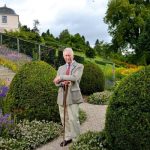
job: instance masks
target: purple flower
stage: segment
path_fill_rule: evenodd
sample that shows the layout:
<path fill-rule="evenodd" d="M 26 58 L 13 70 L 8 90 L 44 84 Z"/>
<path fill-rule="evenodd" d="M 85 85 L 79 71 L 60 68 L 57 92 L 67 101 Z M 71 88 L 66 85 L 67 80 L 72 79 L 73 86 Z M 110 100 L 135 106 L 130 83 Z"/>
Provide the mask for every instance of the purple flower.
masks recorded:
<path fill-rule="evenodd" d="M 0 117 L 0 125 L 2 125 L 8 123 L 10 119 L 10 114 L 6 114 Z"/>
<path fill-rule="evenodd" d="M 0 89 L 0 97 L 5 97 L 9 89 L 8 86 L 1 86 Z"/>
<path fill-rule="evenodd" d="M 0 135 L 2 135 L 9 136 L 7 135 L 11 134 L 11 132 L 13 129 L 14 125 L 14 121 L 12 120 L 11 119 L 11 115 L 9 114 L 4 114 L 6 115 L 1 115 L 0 118 Z"/>

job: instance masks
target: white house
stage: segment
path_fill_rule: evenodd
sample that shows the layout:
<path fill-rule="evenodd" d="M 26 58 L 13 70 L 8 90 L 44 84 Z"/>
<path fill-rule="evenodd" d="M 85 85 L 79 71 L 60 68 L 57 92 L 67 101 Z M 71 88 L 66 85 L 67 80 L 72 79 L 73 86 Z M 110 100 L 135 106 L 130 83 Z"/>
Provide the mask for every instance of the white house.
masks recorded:
<path fill-rule="evenodd" d="M 4 7 L 0 7 L 0 32 L 2 32 L 3 34 L 4 30 L 10 31 L 11 30 L 13 31 L 18 30 L 19 26 L 19 15 L 17 15 L 13 9 L 6 7 L 6 4 Z"/>

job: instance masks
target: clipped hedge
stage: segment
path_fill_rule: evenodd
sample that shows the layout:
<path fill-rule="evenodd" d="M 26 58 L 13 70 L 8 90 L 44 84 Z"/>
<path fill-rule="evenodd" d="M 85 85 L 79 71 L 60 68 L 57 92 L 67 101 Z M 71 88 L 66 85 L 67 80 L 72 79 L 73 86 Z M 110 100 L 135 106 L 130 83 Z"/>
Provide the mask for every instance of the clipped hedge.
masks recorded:
<path fill-rule="evenodd" d="M 115 90 L 111 100 L 110 101 L 107 111 L 105 128 L 108 142 L 110 144 L 110 148 L 108 149 L 117 150 L 149 150 L 150 148 L 150 133 L 149 135 L 150 127 L 150 93 L 149 95 L 150 87 L 150 66 L 148 66 L 124 79 L 118 86 Z"/>
<path fill-rule="evenodd" d="M 84 62 L 84 57 L 78 55 L 74 55 L 74 59 L 79 63 L 83 64 Z"/>
<path fill-rule="evenodd" d="M 96 92 L 99 92 L 104 91 L 105 81 L 104 73 L 102 71 L 97 65 L 93 64 L 88 62 L 89 63 L 84 64 L 84 70 L 81 81 L 80 85 L 82 93 L 83 94 L 88 95 L 92 94 Z"/>
<path fill-rule="evenodd" d="M 54 85 L 53 80 L 56 74 L 56 73 L 55 69 L 48 64 L 42 61 L 34 61 L 36 62 L 31 62 L 24 65 L 22 67 L 19 71 L 14 77 L 10 86 L 10 89 L 5 100 L 4 99 L 4 103 L 3 110 L 4 108 L 4 113 L 8 113 L 11 112 L 13 116 L 14 116 L 19 120 L 26 119 L 30 120 L 30 121 L 35 119 L 40 120 L 56 121 L 60 121 L 58 107 L 56 102 L 57 96 L 57 87 Z"/>

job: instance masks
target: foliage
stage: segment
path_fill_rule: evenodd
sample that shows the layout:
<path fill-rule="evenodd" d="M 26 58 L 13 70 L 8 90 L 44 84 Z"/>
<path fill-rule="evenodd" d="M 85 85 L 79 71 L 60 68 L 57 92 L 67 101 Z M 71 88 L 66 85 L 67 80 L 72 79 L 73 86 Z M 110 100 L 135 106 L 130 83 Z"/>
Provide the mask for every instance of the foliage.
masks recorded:
<path fill-rule="evenodd" d="M 8 85 L 6 85 L 6 81 L 2 79 L 0 79 L 0 117 L 2 114 L 2 106 L 3 100 L 5 97 L 7 93 L 9 88 L 8 89 Z"/>
<path fill-rule="evenodd" d="M 0 114 L 0 136 L 6 137 L 10 136 L 8 135 L 11 134 L 12 130 L 13 130 L 14 124 L 13 120 L 11 120 L 11 115 L 9 114 L 3 114 L 5 115 Z"/>
<path fill-rule="evenodd" d="M 9 87 L 5 85 L 1 85 L 3 86 L 0 85 L 0 99 L 1 97 L 5 97 L 9 89 Z"/>
<path fill-rule="evenodd" d="M 71 36 L 68 30 L 69 29 L 66 29 L 62 31 L 59 36 L 59 40 L 63 43 L 69 45 L 71 40 Z"/>
<path fill-rule="evenodd" d="M 150 33 L 150 15 L 146 21 L 144 28 L 144 30 L 140 36 L 139 37 L 139 41 L 137 45 L 137 48 L 139 52 L 138 51 L 138 56 L 140 61 L 140 65 L 141 64 L 145 65 L 150 64 L 150 35 L 149 37 Z M 143 51 L 141 54 L 141 50 Z M 142 60 L 143 59 L 145 60 Z"/>
<path fill-rule="evenodd" d="M 32 120 L 36 119 L 39 120 L 60 121 L 58 107 L 56 103 L 57 95 L 57 87 L 54 85 L 53 80 L 56 74 L 56 73 L 55 69 L 46 63 L 41 61 L 36 61 L 25 64 L 14 77 L 10 86 L 10 89 L 5 100 L 4 101 L 4 113 L 11 112 L 13 116 L 17 117 L 17 120 L 24 119 Z"/>
<path fill-rule="evenodd" d="M 9 138 L 1 137 L 0 138 L 0 149 L 14 150 L 21 150 L 25 149 L 27 150 L 34 149 L 42 144 L 44 144 L 48 141 L 50 141 L 55 138 L 60 134 L 62 129 L 61 129 L 60 125 L 57 124 L 52 122 L 42 121 L 32 120 L 34 121 L 30 122 L 28 120 L 24 120 L 20 122 L 19 122 L 14 129 L 11 136 Z"/>
<path fill-rule="evenodd" d="M 36 33 L 39 33 L 38 25 L 41 23 L 37 20 L 34 20 L 33 27 L 32 31 Z"/>
<path fill-rule="evenodd" d="M 96 52 L 98 55 L 104 57 L 102 58 L 106 58 L 109 57 L 109 56 L 111 52 L 110 48 L 110 44 L 106 43 L 103 42 L 105 41 L 100 41 L 97 39 L 95 43 L 95 44 L 94 48 Z"/>
<path fill-rule="evenodd" d="M 84 57 L 82 57 L 78 55 L 74 55 L 74 59 L 78 62 L 82 64 L 84 63 Z"/>
<path fill-rule="evenodd" d="M 80 85 L 82 93 L 86 95 L 89 95 L 95 92 L 100 92 L 104 90 L 104 89 L 105 80 L 104 75 L 101 69 L 96 65 L 91 63 L 88 63 L 84 65 L 84 70 L 81 81 Z"/>
<path fill-rule="evenodd" d="M 106 65 L 107 63 L 103 61 L 97 60 L 95 60 L 95 64 L 96 63 L 100 65 Z"/>
<path fill-rule="evenodd" d="M 113 63 L 115 63 L 115 66 L 118 67 L 132 68 L 136 68 L 138 66 L 133 64 L 132 64 L 121 61 L 118 59 L 113 59 Z"/>
<path fill-rule="evenodd" d="M 108 2 L 108 7 L 105 18 L 104 17 L 105 22 L 109 25 L 109 32 L 112 36 L 113 49 L 117 52 L 118 51 L 122 48 L 129 46 L 133 49 L 135 49 L 136 53 L 138 53 L 137 49 L 136 48 L 136 44 L 138 43 L 138 39 L 140 35 L 143 31 L 146 19 L 149 17 L 150 11 L 149 7 L 144 1 L 140 1 L 122 0 L 112 0 Z M 141 53 L 143 52 L 142 48 L 141 50 L 140 49 Z M 147 43 L 143 43 L 144 45 Z"/>
<path fill-rule="evenodd" d="M 125 149 L 130 150 L 142 150 L 140 149 L 146 150 L 150 149 L 150 133 L 149 135 L 150 127 L 150 96 L 149 92 L 150 86 L 150 66 L 148 66 L 137 72 L 127 77 L 122 81 L 120 83 L 114 92 L 108 106 L 106 116 L 105 130 L 106 132 L 108 142 L 110 146 L 110 149 L 115 150 Z"/>
<path fill-rule="evenodd" d="M 58 49 L 58 54 L 56 64 L 56 68 L 57 68 L 62 65 L 65 64 L 65 61 L 63 57 L 63 50 L 61 48 L 59 51 Z"/>
<path fill-rule="evenodd" d="M 26 32 L 22 31 L 22 32 L 17 31 L 15 32 L 6 32 L 6 34 L 2 34 L 3 36 L 3 41 L 2 41 L 4 45 L 13 50 L 18 50 L 17 43 L 17 37 L 19 40 L 19 52 L 22 53 L 23 53 L 35 59 L 38 59 L 38 56 L 35 56 L 38 54 L 38 50 L 39 48 L 37 43 L 38 41 L 39 43 L 38 38 L 35 34 L 36 33 L 30 32 Z"/>
<path fill-rule="evenodd" d="M 54 67 L 55 63 L 56 55 L 56 50 L 49 48 L 46 49 L 41 52 L 41 60 L 47 62 L 49 64 L 53 65 Z"/>
<path fill-rule="evenodd" d="M 136 72 L 141 69 L 141 66 L 138 67 L 138 66 L 134 68 L 126 68 L 120 67 L 122 68 L 116 68 L 116 73 L 115 71 L 116 78 L 120 78 L 120 79 L 135 72 Z"/>
<path fill-rule="evenodd" d="M 88 131 L 88 132 L 81 135 L 79 137 L 76 142 L 73 143 L 73 145 L 71 145 L 70 150 L 105 150 L 106 148 L 105 149 L 106 145 L 105 134 L 104 132 L 94 132 Z"/>
<path fill-rule="evenodd" d="M 104 91 L 102 92 L 98 92 L 94 93 L 88 97 L 87 102 L 90 102 L 88 103 L 99 105 L 104 104 L 108 104 L 109 102 L 110 97 L 112 94 L 112 92 L 108 91 Z"/>
<path fill-rule="evenodd" d="M 86 112 L 85 112 L 81 109 L 79 109 L 79 117 L 80 123 L 81 125 L 84 121 L 85 123 L 85 121 L 87 118 Z"/>
<path fill-rule="evenodd" d="M 49 28 L 47 31 L 42 33 L 41 37 L 43 38 L 45 45 L 49 46 L 54 49 L 56 49 L 60 46 L 57 44 L 59 44 L 55 37 L 54 37 L 52 33 L 51 34 Z"/>
<path fill-rule="evenodd" d="M 12 61 L 6 58 L 2 57 L 0 57 L 0 65 L 2 65 L 9 68 L 10 69 L 15 72 L 17 72 L 19 68 L 20 67 L 16 64 L 18 63 L 15 63 Z"/>
<path fill-rule="evenodd" d="M 94 58 L 96 55 L 96 53 L 94 49 L 93 48 L 90 48 L 86 49 L 85 53 L 86 57 L 90 58 Z"/>
<path fill-rule="evenodd" d="M 88 47 L 86 44 L 85 39 L 85 37 L 80 35 L 78 32 L 77 34 L 73 35 L 71 39 L 73 49 L 76 51 L 84 52 Z"/>

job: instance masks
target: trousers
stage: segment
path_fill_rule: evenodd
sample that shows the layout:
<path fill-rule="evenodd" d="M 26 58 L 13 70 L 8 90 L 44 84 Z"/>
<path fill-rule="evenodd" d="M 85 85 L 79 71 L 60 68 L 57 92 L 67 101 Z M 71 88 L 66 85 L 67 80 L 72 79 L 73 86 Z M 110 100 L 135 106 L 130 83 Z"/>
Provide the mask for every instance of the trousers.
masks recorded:
<path fill-rule="evenodd" d="M 79 137 L 80 132 L 80 128 L 79 113 L 79 104 L 70 104 L 72 105 L 68 105 L 66 106 L 65 121 L 65 140 L 70 140 L 71 138 L 74 142 L 76 139 L 78 135 Z M 62 124 L 64 127 L 64 107 L 61 105 L 59 105 L 59 111 Z"/>

